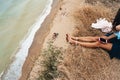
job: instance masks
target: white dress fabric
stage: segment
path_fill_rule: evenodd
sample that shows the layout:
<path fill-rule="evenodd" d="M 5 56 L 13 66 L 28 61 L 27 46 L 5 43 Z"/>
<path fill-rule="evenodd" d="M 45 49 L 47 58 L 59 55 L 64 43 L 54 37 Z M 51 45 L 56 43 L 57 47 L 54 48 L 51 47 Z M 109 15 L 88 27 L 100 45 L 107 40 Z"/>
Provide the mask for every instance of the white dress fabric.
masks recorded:
<path fill-rule="evenodd" d="M 92 23 L 91 27 L 97 29 L 101 29 L 101 31 L 107 33 L 111 31 L 112 29 L 112 23 L 107 21 L 104 17 L 103 19 L 101 18 L 99 19 L 97 19 L 96 23 Z"/>

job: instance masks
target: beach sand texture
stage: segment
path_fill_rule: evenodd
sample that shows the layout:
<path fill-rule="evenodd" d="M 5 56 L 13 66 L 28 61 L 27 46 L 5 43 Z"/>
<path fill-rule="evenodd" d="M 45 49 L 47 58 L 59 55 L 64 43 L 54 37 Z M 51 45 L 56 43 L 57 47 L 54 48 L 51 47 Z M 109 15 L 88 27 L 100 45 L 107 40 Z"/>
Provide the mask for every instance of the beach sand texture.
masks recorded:
<path fill-rule="evenodd" d="M 54 0 L 54 2 L 52 10 L 50 14 L 45 20 L 38 32 L 36 33 L 35 38 L 31 47 L 29 51 L 29 54 L 24 64 L 21 77 L 20 80 L 36 80 L 39 78 L 40 72 L 42 69 L 40 62 L 42 60 L 41 55 L 42 50 L 47 47 L 47 42 L 51 39 L 52 39 L 54 33 L 58 33 L 58 34 L 53 43 L 54 45 L 58 47 L 62 47 L 65 51 L 63 54 L 63 59 L 62 63 L 58 66 L 58 70 L 62 72 L 64 75 L 60 78 L 54 80 L 118 80 L 120 79 L 119 75 L 120 71 L 116 70 L 120 67 L 119 63 L 120 61 L 116 59 L 111 60 L 104 50 L 98 49 L 90 49 L 83 47 L 79 46 L 75 46 L 69 45 L 66 41 L 66 36 L 65 36 L 67 33 L 76 36 L 99 35 L 104 34 L 98 30 L 93 31 L 90 27 L 90 26 L 93 21 L 94 23 L 97 18 L 104 17 L 111 21 L 112 21 L 113 17 L 114 17 L 117 10 L 120 6 L 118 3 L 120 3 L 119 0 L 117 3 L 116 1 L 110 2 L 110 0 L 105 0 L 107 1 L 101 0 L 96 1 L 92 0 Z M 113 13 L 111 13 L 111 10 L 113 10 Z M 115 6 L 112 5 L 115 4 Z"/>

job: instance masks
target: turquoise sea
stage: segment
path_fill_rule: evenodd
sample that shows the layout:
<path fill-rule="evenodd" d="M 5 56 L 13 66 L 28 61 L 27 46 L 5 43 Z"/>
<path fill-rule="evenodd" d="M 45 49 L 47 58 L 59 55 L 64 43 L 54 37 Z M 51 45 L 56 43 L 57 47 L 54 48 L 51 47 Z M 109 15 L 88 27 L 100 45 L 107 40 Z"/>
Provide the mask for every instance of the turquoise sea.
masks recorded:
<path fill-rule="evenodd" d="M 24 62 L 28 52 L 29 48 L 32 43 L 35 33 L 40 27 L 41 23 L 43 22 L 45 18 L 49 13 L 51 9 L 52 0 L 0 0 L 0 80 L 18 80 L 18 79 L 21 74 L 21 68 Z"/>

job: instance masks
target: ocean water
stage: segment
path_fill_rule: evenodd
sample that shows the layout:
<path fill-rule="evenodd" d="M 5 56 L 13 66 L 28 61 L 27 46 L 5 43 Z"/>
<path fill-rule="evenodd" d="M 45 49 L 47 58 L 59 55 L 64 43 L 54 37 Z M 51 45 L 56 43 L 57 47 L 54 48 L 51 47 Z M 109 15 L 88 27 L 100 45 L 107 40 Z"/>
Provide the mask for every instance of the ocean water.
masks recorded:
<path fill-rule="evenodd" d="M 51 8 L 52 0 L 0 0 L 0 77 L 1 75 L 0 80 L 18 80 L 19 76 L 20 78 L 22 66 L 24 62 L 28 52 L 29 48 L 32 43 L 35 33 L 40 27 L 40 26 L 44 20 L 46 16 L 50 13 Z"/>

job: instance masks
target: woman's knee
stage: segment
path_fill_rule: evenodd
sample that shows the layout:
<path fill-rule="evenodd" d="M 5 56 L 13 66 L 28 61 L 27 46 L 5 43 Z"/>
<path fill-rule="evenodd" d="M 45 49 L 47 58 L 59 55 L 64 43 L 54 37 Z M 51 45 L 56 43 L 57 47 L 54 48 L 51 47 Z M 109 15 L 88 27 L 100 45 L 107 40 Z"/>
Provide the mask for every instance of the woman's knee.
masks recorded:
<path fill-rule="evenodd" d="M 105 49 L 109 51 L 112 49 L 112 43 L 108 43 L 104 44 L 102 43 L 98 45 L 100 46 L 98 47 Z"/>

